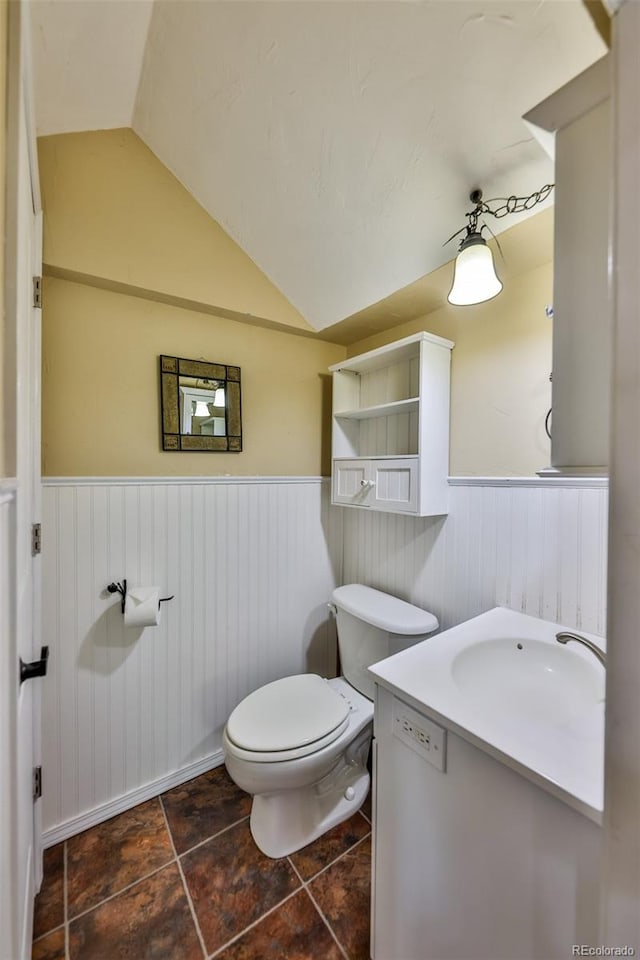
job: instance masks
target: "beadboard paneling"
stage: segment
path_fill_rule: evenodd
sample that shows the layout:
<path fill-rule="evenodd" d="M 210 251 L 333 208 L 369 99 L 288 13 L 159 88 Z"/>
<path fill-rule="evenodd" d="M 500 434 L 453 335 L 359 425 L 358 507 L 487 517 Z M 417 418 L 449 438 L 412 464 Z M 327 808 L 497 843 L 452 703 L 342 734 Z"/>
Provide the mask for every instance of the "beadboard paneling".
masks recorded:
<path fill-rule="evenodd" d="M 236 703 L 250 691 L 276 677 L 310 669 L 328 675 L 334 667 L 335 634 L 325 606 L 335 583 L 361 582 L 386 590 L 435 612 L 444 629 L 498 604 L 598 634 L 605 632 L 607 493 L 605 486 L 549 481 L 457 481 L 450 487 L 450 514 L 443 518 L 422 518 L 329 507 L 329 483 L 291 478 L 225 478 L 172 480 L 123 478 L 47 482 L 44 489 L 43 614 L 45 636 L 51 647 L 50 676 L 44 686 L 44 813 L 47 842 L 53 842 L 208 767 L 219 758 L 223 725 Z M 161 626 L 140 631 L 124 629 L 118 599 L 105 593 L 106 583 L 126 577 L 131 583 L 156 584 L 176 599 L 163 607 Z"/>
<path fill-rule="evenodd" d="M 574 486 L 539 481 L 497 484 L 458 480 L 450 488 L 450 515 L 442 518 L 417 518 L 357 510 L 344 510 L 344 582 L 361 582 L 395 594 L 433 612 L 445 629 L 498 605 L 604 636 L 606 625 L 607 491 L 603 485 L 576 482 Z"/>
<path fill-rule="evenodd" d="M 341 581 L 342 511 L 330 510 L 328 482 L 277 478 L 189 482 L 136 481 L 45 482 L 43 501 L 43 619 L 46 640 L 51 647 L 50 676 L 44 686 L 44 830 L 59 837 L 67 822 L 76 823 L 94 808 L 110 808 L 125 796 L 140 796 L 140 790 L 219 754 L 223 725 L 236 703 L 256 687 L 280 676 L 311 670 L 330 676 L 335 670 L 335 630 L 325 608 L 333 587 Z M 124 627 L 118 597 L 106 593 L 106 584 L 126 577 L 130 584 L 159 584 L 164 595 L 176 594 L 174 600 L 163 606 L 160 626 L 139 630 Z"/>

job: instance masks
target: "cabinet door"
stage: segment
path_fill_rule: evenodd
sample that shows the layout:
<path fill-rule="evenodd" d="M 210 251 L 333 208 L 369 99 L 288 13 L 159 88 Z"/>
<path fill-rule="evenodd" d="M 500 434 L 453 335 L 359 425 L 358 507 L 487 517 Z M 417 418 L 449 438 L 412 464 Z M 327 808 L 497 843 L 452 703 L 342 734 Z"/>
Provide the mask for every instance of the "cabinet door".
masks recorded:
<path fill-rule="evenodd" d="M 370 461 L 371 469 L 370 475 L 372 494 L 369 501 L 372 508 L 380 511 L 417 513 L 418 507 L 418 484 L 419 478 L 417 458 L 404 458 L 400 459 L 383 459 Z"/>
<path fill-rule="evenodd" d="M 371 465 L 369 460 L 333 460 L 333 479 L 332 502 L 338 504 L 348 504 L 358 506 L 369 506 L 372 486 L 370 480 Z"/>

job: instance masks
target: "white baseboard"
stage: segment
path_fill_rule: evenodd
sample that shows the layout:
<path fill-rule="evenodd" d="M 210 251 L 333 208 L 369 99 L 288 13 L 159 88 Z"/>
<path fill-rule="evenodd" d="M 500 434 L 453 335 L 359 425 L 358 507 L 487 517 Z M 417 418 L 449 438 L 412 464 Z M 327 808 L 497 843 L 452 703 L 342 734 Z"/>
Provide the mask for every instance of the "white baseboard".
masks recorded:
<path fill-rule="evenodd" d="M 181 768 L 173 773 L 167 775 L 100 805 L 80 815 L 47 830 L 43 834 L 43 847 L 47 848 L 52 846 L 135 806 L 220 765 L 224 762 L 223 750 L 218 750 L 205 758 Z"/>

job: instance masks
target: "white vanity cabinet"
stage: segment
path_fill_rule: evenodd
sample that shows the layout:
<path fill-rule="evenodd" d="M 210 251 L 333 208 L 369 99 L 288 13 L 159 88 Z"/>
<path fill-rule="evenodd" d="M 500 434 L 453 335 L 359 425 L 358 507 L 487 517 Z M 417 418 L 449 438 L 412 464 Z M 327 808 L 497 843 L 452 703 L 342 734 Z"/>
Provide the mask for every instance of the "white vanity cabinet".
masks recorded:
<path fill-rule="evenodd" d="M 572 956 L 573 944 L 598 944 L 600 826 L 466 740 L 430 715 L 378 685 L 374 721 L 374 834 L 371 957 L 377 960 L 563 960 Z"/>
<path fill-rule="evenodd" d="M 447 513 L 448 475 L 450 370 L 452 341 L 422 332 L 334 365 L 330 369 L 333 376 L 332 463 L 332 504 L 423 516 Z"/>

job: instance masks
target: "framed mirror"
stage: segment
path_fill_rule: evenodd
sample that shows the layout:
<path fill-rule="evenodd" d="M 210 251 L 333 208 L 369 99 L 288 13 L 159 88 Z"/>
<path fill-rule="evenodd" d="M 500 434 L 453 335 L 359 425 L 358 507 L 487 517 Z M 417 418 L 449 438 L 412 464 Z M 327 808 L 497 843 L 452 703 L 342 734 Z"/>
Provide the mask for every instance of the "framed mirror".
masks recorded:
<path fill-rule="evenodd" d="M 239 367 L 217 363 L 160 355 L 160 366 L 162 427 L 162 448 L 166 451 L 213 452 L 242 452 L 241 397 L 241 376 Z"/>

